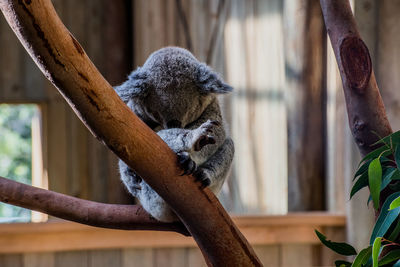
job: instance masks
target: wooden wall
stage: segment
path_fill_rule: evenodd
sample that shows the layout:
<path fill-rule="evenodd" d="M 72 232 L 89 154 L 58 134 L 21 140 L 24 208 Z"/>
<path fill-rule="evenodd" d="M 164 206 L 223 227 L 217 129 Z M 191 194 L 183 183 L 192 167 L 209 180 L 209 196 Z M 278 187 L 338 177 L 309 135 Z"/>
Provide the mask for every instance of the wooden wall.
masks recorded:
<path fill-rule="evenodd" d="M 193 239 L 169 232 L 127 231 L 100 229 L 69 222 L 50 222 L 52 223 L 0 225 L 0 253 L 0 266 L 11 266 L 15 267 L 40 266 L 56 267 L 61 266 L 122 266 L 205 266 L 204 260 Z M 314 235 L 314 229 L 318 229 L 327 234 L 332 238 L 339 241 L 344 239 L 344 216 L 317 213 L 315 214 L 299 214 L 264 217 L 233 217 L 234 221 L 252 245 L 260 259 L 267 266 L 279 267 L 284 266 L 300 266 L 304 267 L 319 266 L 329 266 L 339 257 L 321 245 Z"/>
<path fill-rule="evenodd" d="M 102 266 L 107 267 L 111 266 L 122 267 L 165 267 L 169 266 L 178 267 L 194 267 L 207 266 L 205 263 L 200 251 L 196 248 L 158 248 L 156 249 L 127 249 L 84 251 L 77 251 L 50 253 L 33 253 L 6 255 L 0 255 L 0 263 L 2 267 L 100 267 Z M 254 248 L 264 266 L 279 267 L 292 267 L 331 266 L 329 265 L 321 265 L 322 258 L 316 257 L 320 253 L 321 247 L 316 245 L 310 246 L 306 246 L 303 244 L 290 244 L 279 246 L 255 246 Z"/>
<path fill-rule="evenodd" d="M 2 71 L 0 75 L 0 102 L 7 103 L 37 103 L 41 109 L 43 134 L 44 176 L 49 178 L 49 188 L 56 191 L 74 196 L 98 201 L 114 203 L 127 203 L 131 202 L 122 186 L 117 173 L 116 157 L 95 139 L 79 120 L 58 92 L 44 77 L 19 43 L 2 16 L 0 26 L 0 59 L 0 63 Z M 60 1 L 53 1 L 58 13 L 68 28 L 82 44 L 89 56 L 103 74 L 115 83 L 123 81 L 131 66 L 123 62 L 115 63 L 118 73 L 111 71 L 107 64 L 110 60 L 114 62 L 120 52 L 124 52 L 124 47 L 108 43 L 106 32 L 107 28 L 102 26 L 111 19 L 107 13 L 108 1 Z M 123 16 L 123 14 L 115 14 L 114 18 Z M 111 54 L 108 49 L 115 52 Z M 114 31 L 114 35 L 119 36 Z"/>
<path fill-rule="evenodd" d="M 290 1 L 270 0 L 186 0 L 112 0 L 52 0 L 62 20 L 80 43 L 103 75 L 113 84 L 119 84 L 132 69 L 142 64 L 152 51 L 167 45 L 176 45 L 188 48 L 201 60 L 208 63 L 221 73 L 236 88 L 233 94 L 220 100 L 236 145 L 236 155 L 231 177 L 226 184 L 220 197 L 221 201 L 228 210 L 235 213 L 286 214 L 287 210 L 312 210 L 324 208 L 324 144 L 318 143 L 314 152 L 309 152 L 311 160 L 298 162 L 292 166 L 288 154 L 307 148 L 302 139 L 295 141 L 295 130 L 288 134 L 287 130 L 302 124 L 295 120 L 287 120 L 288 116 L 294 118 L 297 111 L 288 109 L 288 99 L 296 99 L 286 87 L 295 92 L 300 88 L 302 94 L 307 95 L 311 89 L 315 89 L 313 112 L 319 112 L 318 106 L 323 97 L 323 87 L 318 87 L 324 68 L 315 74 L 316 82 L 310 86 L 303 80 L 288 83 L 288 65 L 294 48 L 283 46 L 289 36 L 300 43 L 302 36 L 295 36 L 286 29 L 289 18 L 288 8 Z M 49 189 L 90 200 L 113 203 L 133 203 L 119 181 L 115 156 L 90 135 L 59 94 L 45 79 L 20 45 L 4 20 L 0 19 L 0 102 L 25 103 L 37 103 L 41 106 L 44 157 L 43 176 L 49 178 Z M 198 250 L 192 247 L 166 248 L 116 248 L 112 249 L 13 254 L 0 254 L 0 266 L 154 266 L 203 266 L 204 262 Z M 323 265 L 332 258 L 315 241 L 306 243 L 281 243 L 277 240 L 274 244 L 259 245 L 254 248 L 266 266 L 312 266 Z M 307 181 L 311 174 L 313 187 L 300 187 L 300 181 Z M 325 114 L 316 114 L 319 130 Z M 310 141 L 316 140 L 323 141 L 324 133 L 316 134 Z M 288 187 L 297 194 L 295 199 L 288 198 Z M 311 172 L 295 173 L 299 165 Z M 317 19 L 315 32 L 321 32 L 321 21 Z M 344 202 L 340 193 L 331 203 Z M 306 127 L 301 136 L 306 137 L 311 130 Z M 302 22 L 306 30 L 309 25 L 303 16 Z M 305 57 L 295 57 L 302 65 Z M 322 64 L 323 57 L 317 56 L 318 64 Z M 306 113 L 300 121 L 308 121 Z M 323 49 L 320 39 L 317 49 Z M 299 105 L 307 105 L 307 98 L 303 101 Z M 344 211 L 336 206 L 332 211 Z M 297 141 L 302 147 L 293 148 Z M 287 145 L 292 139 L 292 146 Z"/>
<path fill-rule="evenodd" d="M 113 84 L 119 84 L 132 69 L 142 64 L 151 52 L 164 46 L 175 45 L 189 48 L 201 61 L 205 61 L 218 70 L 235 89 L 231 95 L 220 99 L 236 148 L 232 174 L 222 191 L 220 198 L 224 206 L 230 211 L 238 213 L 284 214 L 288 211 L 320 210 L 324 209 L 324 130 L 324 114 L 321 105 L 324 96 L 321 78 L 323 72 L 321 55 L 308 64 L 305 60 L 311 52 L 300 52 L 293 62 L 291 56 L 297 47 L 285 47 L 285 43 L 291 38 L 300 44 L 302 36 L 290 32 L 286 24 L 297 23 L 287 11 L 293 3 L 278 0 L 224 1 L 217 0 L 191 1 L 162 0 L 140 1 L 98 1 L 58 0 L 53 2 L 65 24 L 81 43 L 90 57 L 105 77 Z M 38 102 L 42 107 L 44 142 L 44 176 L 49 177 L 50 189 L 76 196 L 100 201 L 125 203 L 129 201 L 118 179 L 115 157 L 94 139 L 79 121 L 59 94 L 42 76 L 10 31 L 3 20 L 1 24 L 1 63 L 5 71 L 0 74 L 0 102 Z M 311 26 L 316 28 L 314 36 L 321 35 L 321 19 L 317 11 L 316 17 L 317 25 L 312 19 L 309 23 L 304 15 L 302 19 L 305 29 Z M 309 38 L 308 43 L 314 43 L 298 49 L 323 52 L 321 43 Z M 306 15 L 316 2 L 310 7 L 301 5 L 302 0 L 297 8 Z M 298 75 L 289 69 L 301 66 L 305 74 Z M 319 64 L 314 72 L 305 65 Z M 301 106 L 309 106 L 309 110 L 300 111 Z M 307 126 L 302 125 L 311 121 Z"/>
<path fill-rule="evenodd" d="M 77 251 L 50 253 L 33 253 L 6 255 L 0 255 L 0 263 L 2 267 L 102 267 L 114 266 L 121 267 L 164 267 L 168 266 L 179 267 L 194 267 L 207 266 L 200 252 L 197 248 L 159 248 L 155 249 L 134 249 L 112 250 Z M 319 253 L 320 246 L 305 246 L 302 244 L 291 244 L 293 245 L 273 246 L 255 246 L 254 248 L 264 266 L 278 267 L 282 266 L 287 267 L 295 267 L 300 266 L 304 267 L 321 266 L 321 259 L 318 259 L 314 256 Z"/>

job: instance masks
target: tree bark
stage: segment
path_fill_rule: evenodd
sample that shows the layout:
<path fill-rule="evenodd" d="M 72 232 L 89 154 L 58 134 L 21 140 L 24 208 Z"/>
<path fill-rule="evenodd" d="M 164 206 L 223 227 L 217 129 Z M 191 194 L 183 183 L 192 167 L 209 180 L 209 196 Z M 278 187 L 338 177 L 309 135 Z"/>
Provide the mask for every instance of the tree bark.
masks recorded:
<path fill-rule="evenodd" d="M 253 250 L 216 198 L 208 188 L 203 189 L 199 183 L 195 183 L 192 176 L 181 176 L 182 172 L 178 165 L 176 156 L 160 138 L 138 118 L 131 111 L 119 98 L 112 88 L 96 69 L 80 45 L 64 26 L 58 17 L 50 0 L 0 0 L 0 7 L 8 22 L 25 48 L 48 79 L 55 85 L 71 106 L 79 117 L 94 135 L 141 176 L 174 210 L 197 242 L 209 266 L 262 266 Z"/>
<path fill-rule="evenodd" d="M 60 218 L 92 226 L 106 228 L 132 230 L 152 230 L 175 231 L 188 236 L 186 228 L 180 223 L 163 223 L 158 221 L 153 218 L 139 205 L 124 205 L 106 204 L 80 199 L 62 194 L 16 182 L 2 177 L 0 177 L 0 201 L 6 203 L 38 211 Z"/>
<path fill-rule="evenodd" d="M 376 148 L 372 145 L 379 139 L 392 133 L 392 130 L 388 121 L 382 99 L 375 78 L 368 49 L 362 40 L 358 31 L 348 0 L 320 0 L 325 23 L 336 58 L 342 80 L 350 128 L 360 152 L 363 156 Z"/>

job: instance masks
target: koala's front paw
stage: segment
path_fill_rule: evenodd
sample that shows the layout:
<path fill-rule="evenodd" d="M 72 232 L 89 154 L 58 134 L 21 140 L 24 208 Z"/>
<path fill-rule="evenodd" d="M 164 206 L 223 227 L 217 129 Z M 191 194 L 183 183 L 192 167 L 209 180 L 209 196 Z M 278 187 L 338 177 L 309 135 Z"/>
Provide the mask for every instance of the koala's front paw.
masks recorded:
<path fill-rule="evenodd" d="M 178 162 L 183 170 L 184 170 L 184 172 L 181 176 L 194 173 L 196 171 L 197 167 L 196 163 L 192 160 L 188 152 L 182 151 L 184 152 L 178 152 L 177 155 L 178 158 Z"/>
<path fill-rule="evenodd" d="M 195 141 L 193 146 L 194 150 L 195 151 L 199 151 L 205 146 L 209 144 L 215 144 L 216 142 L 215 138 L 211 135 L 209 134 L 213 132 L 213 128 L 220 125 L 221 124 L 217 121 L 208 120 L 208 121 L 202 124 L 196 131 L 197 132 L 195 136 L 194 135 Z"/>
<path fill-rule="evenodd" d="M 211 184 L 211 180 L 209 174 L 202 168 L 198 168 L 193 174 L 196 180 L 197 181 L 201 182 L 203 189 Z"/>

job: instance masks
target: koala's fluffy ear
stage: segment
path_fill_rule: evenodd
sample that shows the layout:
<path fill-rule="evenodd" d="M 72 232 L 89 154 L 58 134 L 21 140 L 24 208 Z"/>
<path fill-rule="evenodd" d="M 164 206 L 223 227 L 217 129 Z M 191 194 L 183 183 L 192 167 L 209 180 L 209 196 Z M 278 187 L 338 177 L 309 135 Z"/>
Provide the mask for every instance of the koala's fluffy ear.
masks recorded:
<path fill-rule="evenodd" d="M 139 67 L 128 76 L 128 80 L 126 81 L 122 84 L 118 86 L 113 87 L 116 92 L 123 101 L 123 102 L 127 103 L 131 98 L 139 97 L 145 97 L 147 92 L 148 84 L 147 80 L 148 76 L 146 71 Z"/>
<path fill-rule="evenodd" d="M 197 70 L 196 81 L 202 93 L 215 93 L 222 94 L 226 93 L 231 92 L 233 88 L 222 80 L 217 73 L 216 73 L 209 67 L 205 64 L 204 63 L 200 63 Z"/>

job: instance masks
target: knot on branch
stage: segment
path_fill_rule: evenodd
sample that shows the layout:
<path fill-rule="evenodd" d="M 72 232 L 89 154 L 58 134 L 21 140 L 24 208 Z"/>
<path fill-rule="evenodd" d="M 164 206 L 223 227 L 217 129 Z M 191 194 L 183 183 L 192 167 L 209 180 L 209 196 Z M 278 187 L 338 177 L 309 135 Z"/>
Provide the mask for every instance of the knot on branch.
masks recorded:
<path fill-rule="evenodd" d="M 345 79 L 349 87 L 353 89 L 356 93 L 363 94 L 370 80 L 371 75 L 372 71 L 372 67 L 371 60 L 368 49 L 365 44 L 360 38 L 355 36 L 353 36 L 344 38 L 340 45 L 339 49 L 340 53 L 340 57 L 342 64 L 343 71 L 345 75 Z"/>

